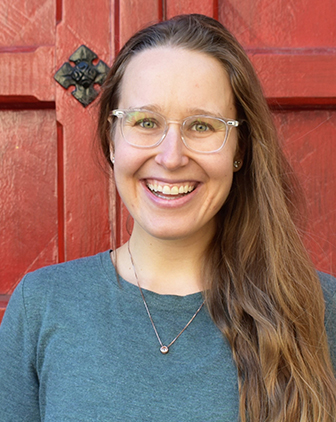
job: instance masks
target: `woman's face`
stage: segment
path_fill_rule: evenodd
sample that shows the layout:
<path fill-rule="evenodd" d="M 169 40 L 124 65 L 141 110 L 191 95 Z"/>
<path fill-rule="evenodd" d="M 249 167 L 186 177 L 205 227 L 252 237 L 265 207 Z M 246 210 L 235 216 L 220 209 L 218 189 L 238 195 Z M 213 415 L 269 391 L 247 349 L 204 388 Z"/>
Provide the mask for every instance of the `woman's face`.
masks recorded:
<path fill-rule="evenodd" d="M 162 143 L 155 147 L 143 149 L 128 145 L 123 138 L 118 123 L 114 136 L 111 154 L 115 157 L 114 171 L 117 188 L 122 199 L 134 219 L 135 230 L 140 228 L 152 236 L 163 239 L 176 239 L 189 238 L 193 240 L 211 238 L 215 229 L 214 218 L 229 194 L 235 169 L 233 166 L 234 160 L 240 159 L 237 146 L 237 128 L 232 130 L 224 147 L 217 152 L 205 154 L 189 150 L 182 142 L 179 125 L 170 123 L 168 132 Z M 140 108 L 150 109 L 161 113 L 167 120 L 178 121 L 195 114 L 205 114 L 232 119 L 236 118 L 233 95 L 227 74 L 220 63 L 209 55 L 180 48 L 162 47 L 146 50 L 133 57 L 126 69 L 122 82 L 119 109 Z M 182 189 L 192 192 L 181 194 Z"/>

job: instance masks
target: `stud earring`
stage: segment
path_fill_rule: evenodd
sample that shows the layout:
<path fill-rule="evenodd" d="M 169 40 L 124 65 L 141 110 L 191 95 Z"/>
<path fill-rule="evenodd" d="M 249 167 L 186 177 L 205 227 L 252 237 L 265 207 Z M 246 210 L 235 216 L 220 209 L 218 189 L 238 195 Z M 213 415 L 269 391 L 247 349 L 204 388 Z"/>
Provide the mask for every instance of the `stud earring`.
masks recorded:
<path fill-rule="evenodd" d="M 240 167 L 241 161 L 239 161 L 235 160 L 233 164 L 233 165 L 236 169 Z"/>
<path fill-rule="evenodd" d="M 111 161 L 114 166 L 115 160 L 115 159 L 114 155 L 112 155 L 111 160 Z"/>

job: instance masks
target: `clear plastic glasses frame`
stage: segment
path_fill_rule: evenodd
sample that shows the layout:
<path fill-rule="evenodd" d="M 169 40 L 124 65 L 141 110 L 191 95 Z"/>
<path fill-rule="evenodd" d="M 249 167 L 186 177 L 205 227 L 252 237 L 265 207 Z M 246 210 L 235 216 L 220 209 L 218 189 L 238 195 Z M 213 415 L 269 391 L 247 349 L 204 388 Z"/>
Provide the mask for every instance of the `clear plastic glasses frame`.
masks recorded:
<path fill-rule="evenodd" d="M 180 132 L 181 138 L 185 146 L 190 150 L 202 153 L 213 153 L 222 149 L 226 142 L 230 133 L 231 128 L 240 125 L 237 120 L 216 117 L 202 114 L 190 116 L 181 121 L 176 121 L 168 120 L 160 113 L 144 109 L 132 109 L 126 110 L 116 109 L 111 112 L 110 116 L 114 116 L 118 118 L 121 124 L 121 132 L 124 139 L 127 143 L 135 147 L 142 148 L 152 148 L 157 146 L 163 141 L 167 134 L 170 124 L 176 124 L 180 126 Z"/>

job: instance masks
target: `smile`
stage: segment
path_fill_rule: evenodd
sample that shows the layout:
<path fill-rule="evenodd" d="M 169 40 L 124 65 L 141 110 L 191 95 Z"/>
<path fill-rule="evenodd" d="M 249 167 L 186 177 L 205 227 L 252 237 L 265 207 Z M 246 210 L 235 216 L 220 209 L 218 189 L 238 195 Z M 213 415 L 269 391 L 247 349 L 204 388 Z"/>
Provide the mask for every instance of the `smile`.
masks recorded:
<path fill-rule="evenodd" d="M 192 192 L 196 188 L 196 184 L 191 182 L 178 184 L 170 185 L 156 181 L 147 181 L 146 186 L 151 192 L 157 196 L 161 197 L 165 197 L 169 196 L 174 197 L 180 197 L 188 194 Z"/>

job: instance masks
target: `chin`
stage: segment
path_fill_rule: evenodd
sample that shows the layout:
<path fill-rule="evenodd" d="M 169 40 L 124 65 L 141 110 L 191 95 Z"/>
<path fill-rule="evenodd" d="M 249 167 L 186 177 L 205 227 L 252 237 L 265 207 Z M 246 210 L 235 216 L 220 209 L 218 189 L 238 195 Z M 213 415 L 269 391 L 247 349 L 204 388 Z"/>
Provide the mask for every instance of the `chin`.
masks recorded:
<path fill-rule="evenodd" d="M 189 222 L 185 222 L 179 226 L 174 225 L 174 222 L 172 222 L 168 225 L 155 225 L 154 226 L 152 222 L 149 227 L 143 227 L 146 232 L 151 236 L 157 239 L 165 240 L 170 241 L 180 241 L 191 240 L 196 242 L 201 238 L 203 242 L 207 238 L 211 239 L 214 232 L 214 228 L 212 224 L 211 225 L 207 224 L 203 226 L 199 227 L 187 227 Z"/>

